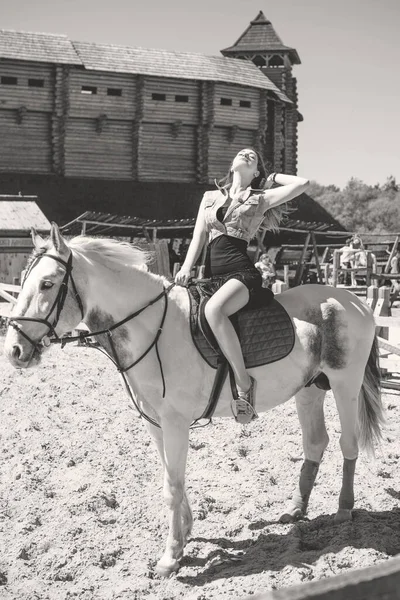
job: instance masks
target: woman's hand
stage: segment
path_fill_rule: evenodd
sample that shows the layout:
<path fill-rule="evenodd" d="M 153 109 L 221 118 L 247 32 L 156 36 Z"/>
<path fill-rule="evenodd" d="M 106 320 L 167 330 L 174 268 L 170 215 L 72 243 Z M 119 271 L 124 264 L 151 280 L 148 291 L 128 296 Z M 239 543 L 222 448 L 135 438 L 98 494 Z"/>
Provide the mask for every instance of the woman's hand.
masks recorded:
<path fill-rule="evenodd" d="M 191 277 L 191 270 L 186 267 L 182 266 L 175 276 L 175 284 L 183 286 L 187 286 Z"/>

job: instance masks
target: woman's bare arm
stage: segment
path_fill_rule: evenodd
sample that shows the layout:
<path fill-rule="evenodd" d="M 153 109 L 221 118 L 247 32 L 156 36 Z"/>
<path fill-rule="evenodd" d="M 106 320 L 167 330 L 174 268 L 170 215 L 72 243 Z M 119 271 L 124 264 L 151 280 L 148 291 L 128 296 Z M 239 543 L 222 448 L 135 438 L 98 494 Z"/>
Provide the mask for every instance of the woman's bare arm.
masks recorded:
<path fill-rule="evenodd" d="M 262 194 L 265 204 L 265 211 L 291 200 L 295 198 L 305 191 L 309 185 L 309 180 L 301 177 L 290 175 L 280 174 L 276 174 L 274 180 L 282 187 L 266 190 Z"/>

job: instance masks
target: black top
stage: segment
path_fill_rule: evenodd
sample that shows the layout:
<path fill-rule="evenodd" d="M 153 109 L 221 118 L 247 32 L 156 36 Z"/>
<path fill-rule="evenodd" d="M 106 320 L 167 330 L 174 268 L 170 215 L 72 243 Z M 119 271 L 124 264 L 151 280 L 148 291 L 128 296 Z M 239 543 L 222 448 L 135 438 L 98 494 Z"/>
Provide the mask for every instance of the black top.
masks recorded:
<path fill-rule="evenodd" d="M 213 239 L 209 245 L 207 251 L 205 274 L 206 277 L 224 275 L 254 266 L 247 254 L 247 244 L 246 240 L 223 234 Z M 220 207 L 217 212 L 217 219 L 222 222 L 228 207 Z"/>

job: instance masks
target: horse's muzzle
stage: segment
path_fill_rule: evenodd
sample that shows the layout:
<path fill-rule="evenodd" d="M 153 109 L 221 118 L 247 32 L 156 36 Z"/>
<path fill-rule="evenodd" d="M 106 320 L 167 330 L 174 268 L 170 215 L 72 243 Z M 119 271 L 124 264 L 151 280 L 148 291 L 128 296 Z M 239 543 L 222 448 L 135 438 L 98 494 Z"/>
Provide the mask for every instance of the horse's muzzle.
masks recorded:
<path fill-rule="evenodd" d="M 15 343 L 9 346 L 5 345 L 5 353 L 7 357 L 10 362 L 15 368 L 22 369 L 30 367 L 35 366 L 40 362 L 41 358 L 41 353 L 40 349 L 36 346 L 32 348 L 32 346 L 26 346 L 21 343 Z"/>

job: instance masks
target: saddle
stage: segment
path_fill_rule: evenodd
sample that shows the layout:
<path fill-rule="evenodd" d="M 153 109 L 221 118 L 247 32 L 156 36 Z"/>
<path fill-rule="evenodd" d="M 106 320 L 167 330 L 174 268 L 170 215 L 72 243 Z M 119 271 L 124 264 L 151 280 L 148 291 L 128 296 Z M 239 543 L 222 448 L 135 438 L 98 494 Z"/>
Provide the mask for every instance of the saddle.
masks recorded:
<path fill-rule="evenodd" d="M 292 351 L 295 339 L 293 324 L 288 314 L 281 304 L 275 300 L 272 290 L 261 288 L 257 294 L 252 297 L 248 305 L 230 317 L 240 341 L 246 368 L 257 367 L 283 359 Z M 190 302 L 190 322 L 192 339 L 199 353 L 209 366 L 217 370 L 208 405 L 201 418 L 211 418 L 227 375 L 229 370 L 233 397 L 237 396 L 236 386 L 233 375 L 227 361 L 222 353 L 205 317 L 205 307 L 212 294 L 216 291 L 216 287 L 211 280 L 199 280 L 188 287 Z"/>

